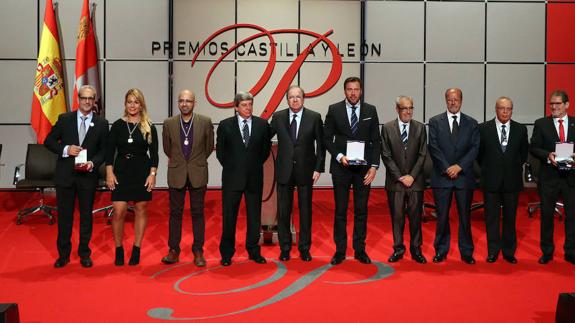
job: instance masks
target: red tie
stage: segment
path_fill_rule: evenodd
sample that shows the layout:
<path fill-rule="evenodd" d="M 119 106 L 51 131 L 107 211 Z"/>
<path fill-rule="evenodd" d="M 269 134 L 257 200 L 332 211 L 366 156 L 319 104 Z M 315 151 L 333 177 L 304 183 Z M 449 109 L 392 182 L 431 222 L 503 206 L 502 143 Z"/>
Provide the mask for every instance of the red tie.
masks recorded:
<path fill-rule="evenodd" d="M 558 120 L 559 124 L 559 134 L 560 142 L 565 142 L 565 137 L 563 124 L 563 120 L 561 119 Z"/>

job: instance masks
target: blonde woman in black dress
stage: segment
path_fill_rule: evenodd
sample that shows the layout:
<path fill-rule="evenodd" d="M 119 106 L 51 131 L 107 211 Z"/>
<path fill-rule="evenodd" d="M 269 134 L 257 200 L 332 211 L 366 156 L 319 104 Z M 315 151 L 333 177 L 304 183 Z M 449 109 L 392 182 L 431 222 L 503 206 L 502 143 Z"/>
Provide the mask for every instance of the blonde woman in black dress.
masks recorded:
<path fill-rule="evenodd" d="M 137 265 L 140 260 L 140 248 L 147 222 L 147 203 L 152 197 L 152 191 L 156 182 L 156 172 L 158 164 L 158 140 L 157 131 L 148 116 L 146 104 L 142 92 L 137 89 L 130 89 L 125 96 L 125 108 L 123 117 L 114 122 L 109 133 L 106 158 L 106 182 L 108 187 L 112 192 L 112 198 L 114 210 L 112 221 L 112 227 L 116 249 L 115 254 L 115 265 L 119 266 L 124 265 L 124 256 L 123 241 L 125 217 L 129 201 L 133 201 L 135 214 L 134 228 L 135 236 L 129 265 Z"/>

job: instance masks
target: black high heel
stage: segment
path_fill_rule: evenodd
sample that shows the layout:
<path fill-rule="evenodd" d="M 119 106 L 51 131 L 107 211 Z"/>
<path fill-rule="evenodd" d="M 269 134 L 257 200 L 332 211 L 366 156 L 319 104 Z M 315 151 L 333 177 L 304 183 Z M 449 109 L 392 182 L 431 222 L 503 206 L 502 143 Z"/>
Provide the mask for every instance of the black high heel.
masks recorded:
<path fill-rule="evenodd" d="M 134 245 L 132 251 L 131 256 L 129 261 L 129 265 L 132 266 L 138 265 L 140 261 L 140 247 Z"/>
<path fill-rule="evenodd" d="M 114 264 L 117 266 L 123 266 L 124 264 L 124 250 L 123 246 L 119 246 L 121 247 L 116 247 L 115 254 L 115 260 Z"/>

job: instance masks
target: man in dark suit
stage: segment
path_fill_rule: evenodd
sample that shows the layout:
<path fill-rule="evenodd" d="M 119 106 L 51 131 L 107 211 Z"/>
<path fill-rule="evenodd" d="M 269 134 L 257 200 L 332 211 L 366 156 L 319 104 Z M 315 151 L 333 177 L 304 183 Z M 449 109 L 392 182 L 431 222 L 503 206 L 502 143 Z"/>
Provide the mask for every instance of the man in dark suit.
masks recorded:
<path fill-rule="evenodd" d="M 461 258 L 466 264 L 474 264 L 473 252 L 474 248 L 472 239 L 470 217 L 470 209 L 475 185 L 475 177 L 473 171 L 473 165 L 479 150 L 480 140 L 477 121 L 471 117 L 460 112 L 462 101 L 462 91 L 457 88 L 450 88 L 445 93 L 447 111 L 431 118 L 429 122 L 429 143 L 428 150 L 433 161 L 433 169 L 431 179 L 431 185 L 433 189 L 437 212 L 436 234 L 434 244 L 436 254 L 432 261 L 438 263 L 445 260 L 449 251 L 450 241 L 449 212 L 454 192 L 459 216 L 459 227 L 458 242 Z"/>
<path fill-rule="evenodd" d="M 519 192 L 523 190 L 522 169 L 527 157 L 529 146 L 526 126 L 512 120 L 513 104 L 512 100 L 506 97 L 499 97 L 496 102 L 495 108 L 496 118 L 479 125 L 480 139 L 480 147 L 477 159 L 481 167 L 481 185 L 484 197 L 484 212 L 486 227 L 488 250 L 487 262 L 492 263 L 496 261 L 501 250 L 505 260 L 513 264 L 518 263 L 515 254 L 517 245 L 516 232 L 516 212 L 518 204 Z"/>
<path fill-rule="evenodd" d="M 409 219 L 410 243 L 410 253 L 413 260 L 422 264 L 427 262 L 421 251 L 422 239 L 421 221 L 423 208 L 423 192 L 425 188 L 425 179 L 423 169 L 424 162 L 427 154 L 427 138 L 425 125 L 412 119 L 414 110 L 412 97 L 400 96 L 396 99 L 396 110 L 399 117 L 384 125 L 381 132 L 382 138 L 382 144 L 381 157 L 386 169 L 386 188 L 393 229 L 394 251 L 387 261 L 396 262 L 402 258 L 405 252 L 405 246 L 403 240 L 403 235 L 405 223 L 405 213 Z"/>
<path fill-rule="evenodd" d="M 372 262 L 365 250 L 365 244 L 367 229 L 368 202 L 370 187 L 379 166 L 381 145 L 378 116 L 375 106 L 360 101 L 362 94 L 362 84 L 360 79 L 356 77 L 349 77 L 344 82 L 345 100 L 329 106 L 324 127 L 324 144 L 331 155 L 330 170 L 333 182 L 335 206 L 334 233 L 334 239 L 336 246 L 336 251 L 331 260 L 332 265 L 340 264 L 345 258 L 347 245 L 347 234 L 346 230 L 349 195 L 350 189 L 353 185 L 354 213 L 354 223 L 353 238 L 354 258 L 367 265 Z M 364 144 L 363 163 L 355 165 L 347 155 L 348 142 L 360 142 Z"/>
<path fill-rule="evenodd" d="M 207 160 L 213 150 L 214 142 L 213 126 L 210 118 L 193 112 L 195 104 L 195 94 L 189 90 L 184 90 L 179 93 L 178 100 L 178 107 L 181 113 L 164 121 L 162 134 L 164 152 L 169 158 L 167 175 L 168 179 L 170 211 L 168 244 L 169 248 L 168 255 L 162 258 L 162 263 L 171 264 L 179 261 L 181 235 L 182 229 L 182 220 L 186 191 L 190 192 L 190 208 L 192 221 L 194 241 L 192 247 L 195 266 L 202 267 L 207 264 L 203 254 L 203 249 L 205 237 L 204 201 L 208 179 L 208 164 Z"/>
<path fill-rule="evenodd" d="M 61 114 L 45 141 L 45 146 L 59 156 L 56 167 L 54 179 L 56 190 L 58 213 L 58 232 L 57 245 L 59 256 L 54 265 L 55 269 L 63 267 L 70 261 L 71 245 L 71 240 L 75 199 L 77 195 L 80 214 L 80 232 L 78 253 L 82 267 L 92 267 L 91 252 L 89 245 L 92 233 L 92 212 L 96 188 L 98 181 L 98 170 L 105 158 L 105 148 L 108 132 L 108 121 L 92 112 L 96 96 L 96 90 L 90 86 L 83 86 L 78 90 L 79 106 L 77 111 Z M 86 156 L 86 162 L 80 165 L 75 162 L 77 156 L 81 154 Z"/>
<path fill-rule="evenodd" d="M 565 211 L 565 231 L 564 256 L 566 261 L 575 264 L 575 171 L 559 169 L 556 159 L 555 147 L 557 142 L 575 142 L 575 118 L 567 115 L 567 110 L 569 106 L 568 94 L 560 89 L 551 93 L 550 98 L 550 103 L 551 116 L 536 120 L 531 140 L 531 153 L 541 161 L 538 187 L 541 203 L 541 239 L 540 244 L 542 255 L 539 260 L 539 264 L 546 264 L 553 259 L 554 248 L 553 235 L 554 225 L 553 218 L 555 206 L 560 195 L 562 197 Z"/>
<path fill-rule="evenodd" d="M 278 146 L 278 153 L 275 170 L 275 178 L 277 183 L 278 237 L 280 248 L 280 261 L 289 261 L 292 240 L 290 228 L 294 188 L 297 187 L 299 212 L 300 231 L 298 247 L 302 261 L 311 261 L 310 249 L 311 245 L 312 203 L 313 184 L 319 179 L 320 173 L 324 172 L 325 156 L 325 151 L 323 143 L 323 124 L 320 114 L 304 107 L 304 90 L 298 86 L 291 86 L 286 93 L 286 98 L 289 108 L 274 113 L 271 123 L 272 135 L 277 134 Z"/>
<path fill-rule="evenodd" d="M 217 158 L 223 167 L 222 176 L 223 231 L 220 243 L 221 265 L 226 266 L 231 265 L 231 259 L 235 252 L 235 239 L 237 216 L 242 194 L 245 198 L 247 221 L 246 248 L 250 259 L 263 265 L 267 261 L 261 255 L 258 243 L 260 234 L 263 185 L 263 165 L 269 155 L 271 147 L 271 130 L 266 120 L 252 115 L 253 109 L 253 96 L 247 92 L 239 92 L 234 99 L 234 104 L 237 115 L 221 121 L 217 129 L 216 150 Z"/>

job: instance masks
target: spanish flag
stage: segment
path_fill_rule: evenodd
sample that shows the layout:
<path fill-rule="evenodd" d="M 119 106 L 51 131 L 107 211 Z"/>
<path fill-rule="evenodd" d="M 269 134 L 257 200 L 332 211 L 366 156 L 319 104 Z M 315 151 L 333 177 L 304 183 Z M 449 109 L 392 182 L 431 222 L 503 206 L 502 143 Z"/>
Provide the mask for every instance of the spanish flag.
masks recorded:
<path fill-rule="evenodd" d="M 42 144 L 60 114 L 67 112 L 66 98 L 64 88 L 64 78 L 60 53 L 59 44 L 58 27 L 53 8 L 52 0 L 47 0 L 38 56 L 32 104 L 31 119 L 31 125 L 37 135 L 38 143 Z"/>
<path fill-rule="evenodd" d="M 77 110 L 79 105 L 78 98 L 78 91 L 82 85 L 92 85 L 96 90 L 96 105 L 92 111 L 103 116 L 103 111 L 101 111 L 101 107 L 99 85 L 99 81 L 98 60 L 96 42 L 93 26 L 90 15 L 89 4 L 89 0 L 84 0 L 82 12 L 78 29 L 76 53 L 75 78 L 75 82 L 72 102 L 72 110 Z"/>

